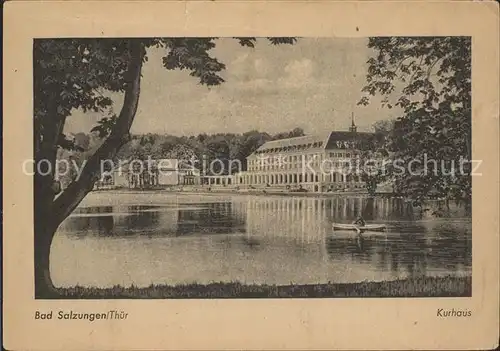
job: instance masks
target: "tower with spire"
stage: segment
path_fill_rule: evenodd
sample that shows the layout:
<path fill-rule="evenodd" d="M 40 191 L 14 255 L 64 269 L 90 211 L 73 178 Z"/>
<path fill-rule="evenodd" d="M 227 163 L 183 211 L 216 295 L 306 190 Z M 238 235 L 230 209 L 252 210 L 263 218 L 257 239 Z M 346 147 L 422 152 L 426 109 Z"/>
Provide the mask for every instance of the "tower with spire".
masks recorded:
<path fill-rule="evenodd" d="M 357 126 L 355 124 L 354 118 L 354 114 L 352 111 L 352 123 L 350 128 L 349 129 L 350 132 L 355 133 L 357 132 Z"/>

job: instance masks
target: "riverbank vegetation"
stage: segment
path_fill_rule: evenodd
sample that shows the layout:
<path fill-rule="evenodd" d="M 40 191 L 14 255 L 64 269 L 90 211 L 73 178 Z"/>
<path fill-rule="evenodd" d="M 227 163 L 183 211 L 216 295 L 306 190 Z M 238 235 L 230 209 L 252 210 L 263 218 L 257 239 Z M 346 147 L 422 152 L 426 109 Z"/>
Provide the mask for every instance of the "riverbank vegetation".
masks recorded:
<path fill-rule="evenodd" d="M 223 298 L 320 298 L 375 297 L 466 297 L 471 296 L 472 277 L 448 277 L 425 277 L 379 282 L 365 282 L 340 284 L 334 283 L 302 285 L 293 284 L 287 285 L 249 285 L 236 282 L 226 283 L 221 282 L 204 285 L 200 284 L 193 284 L 172 286 L 164 285 L 152 285 L 148 287 L 127 287 L 117 286 L 110 288 L 90 288 L 78 286 L 70 288 L 59 288 L 52 298 L 63 299 L 182 299 L 196 298 L 200 299 Z"/>
<path fill-rule="evenodd" d="M 287 138 L 305 136 L 305 131 L 299 127 L 292 130 L 275 134 L 271 134 L 264 131 L 252 130 L 242 133 L 219 133 L 209 134 L 205 133 L 189 136 L 180 136 L 152 133 L 131 135 L 131 140 L 121 148 L 117 155 L 117 160 L 142 160 L 155 159 L 176 159 L 184 164 L 198 168 L 203 166 L 202 161 L 209 164 L 216 160 L 212 165 L 213 172 L 220 174 L 233 174 L 239 171 L 247 169 L 246 158 L 266 142 Z M 100 137 L 99 131 L 95 130 L 89 133 L 80 132 L 72 136 L 79 149 L 76 153 L 71 150 L 60 149 L 58 157 L 64 159 L 71 159 L 80 166 L 98 149 L 105 139 Z M 64 185 L 73 181 L 77 177 L 76 170 L 72 169 L 60 179 Z M 191 162 L 195 159 L 199 162 Z"/>

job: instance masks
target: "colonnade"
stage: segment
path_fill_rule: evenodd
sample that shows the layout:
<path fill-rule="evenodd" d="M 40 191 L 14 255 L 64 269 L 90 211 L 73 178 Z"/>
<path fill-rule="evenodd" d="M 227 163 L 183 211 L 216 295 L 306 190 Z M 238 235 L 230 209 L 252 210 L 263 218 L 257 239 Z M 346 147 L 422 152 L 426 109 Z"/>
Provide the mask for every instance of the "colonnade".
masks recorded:
<path fill-rule="evenodd" d="M 340 173 L 325 174 L 309 173 L 252 173 L 248 172 L 246 173 L 242 173 L 237 176 L 237 184 L 254 185 L 264 184 L 277 185 L 284 185 L 306 183 L 328 182 L 333 183 L 347 183 L 350 181 L 359 181 L 358 176 L 347 176 Z"/>

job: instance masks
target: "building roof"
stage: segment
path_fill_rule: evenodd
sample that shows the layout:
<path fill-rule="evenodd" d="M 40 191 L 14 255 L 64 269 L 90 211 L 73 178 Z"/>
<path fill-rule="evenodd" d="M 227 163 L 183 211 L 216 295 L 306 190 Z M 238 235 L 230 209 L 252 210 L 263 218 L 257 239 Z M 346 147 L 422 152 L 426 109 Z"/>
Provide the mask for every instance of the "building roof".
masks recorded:
<path fill-rule="evenodd" d="M 319 149 L 323 148 L 327 141 L 329 134 L 325 134 L 323 135 L 310 135 L 306 136 L 283 139 L 268 141 L 261 146 L 255 151 L 264 151 L 277 149 L 281 149 L 290 150 L 294 147 L 305 146 L 309 149 Z"/>
<path fill-rule="evenodd" d="M 355 141 L 357 142 L 365 140 L 373 136 L 375 133 L 365 132 L 358 132 L 352 133 L 354 132 L 338 131 L 332 131 L 329 136 L 328 141 L 325 146 L 325 149 L 329 150 L 332 149 L 339 149 L 337 142 Z"/>
<path fill-rule="evenodd" d="M 316 151 L 345 148 L 338 142 L 347 142 L 364 140 L 374 135 L 373 133 L 363 132 L 337 131 L 333 131 L 322 135 L 311 135 L 277 140 L 266 142 L 256 150 L 253 154 L 284 152 L 294 152 L 306 150 Z"/>

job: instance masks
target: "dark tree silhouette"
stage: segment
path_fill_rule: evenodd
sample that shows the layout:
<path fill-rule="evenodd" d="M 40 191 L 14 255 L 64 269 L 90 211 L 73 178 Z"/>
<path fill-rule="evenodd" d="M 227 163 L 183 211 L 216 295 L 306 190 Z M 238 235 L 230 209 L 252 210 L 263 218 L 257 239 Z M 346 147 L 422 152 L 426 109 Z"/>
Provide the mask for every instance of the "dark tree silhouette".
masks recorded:
<path fill-rule="evenodd" d="M 395 122 L 393 131 L 390 136 L 390 147 L 394 158 L 402 161 L 406 165 L 413 161 L 412 173 L 408 171 L 393 173 L 392 176 L 399 192 L 420 204 L 430 196 L 471 201 L 471 186 L 470 163 L 466 162 L 460 166 L 461 160 L 470 160 L 471 156 L 471 37 L 370 37 L 368 46 L 374 50 L 374 55 L 368 61 L 367 83 L 363 90 L 366 94 L 358 104 L 369 104 L 369 96 L 380 94 L 384 97 L 383 104 L 390 108 L 397 106 L 402 110 L 402 114 Z M 434 160 L 438 163 L 428 162 L 426 166 L 426 160 Z"/>
<path fill-rule="evenodd" d="M 163 66 L 169 70 L 177 69 L 186 70 L 203 85 L 209 86 L 218 85 L 225 82 L 219 74 L 226 66 L 208 53 L 216 46 L 216 38 L 130 38 L 126 39 L 45 39 L 35 40 L 33 49 L 34 63 L 34 155 L 36 164 L 44 166 L 35 176 L 35 295 L 38 299 L 56 293 L 50 276 L 49 263 L 52 238 L 59 225 L 78 205 L 91 190 L 100 176 L 100 161 L 114 158 L 122 146 L 131 139 L 129 131 L 136 114 L 140 95 L 141 72 L 143 64 L 147 59 L 147 47 L 164 48 Z M 75 143 L 62 134 L 66 120 L 77 107 L 89 111 L 103 112 L 103 118 L 94 130 L 106 139 L 88 159 L 79 178 L 74 180 L 62 193 L 55 179 L 55 164 L 58 148 L 70 149 L 76 147 Z M 106 109 L 114 102 L 101 91 L 119 92 L 124 94 L 124 101 L 119 114 L 105 113 Z M 272 44 L 294 44 L 295 38 L 268 38 Z M 257 38 L 236 38 L 242 46 L 253 47 Z"/>

